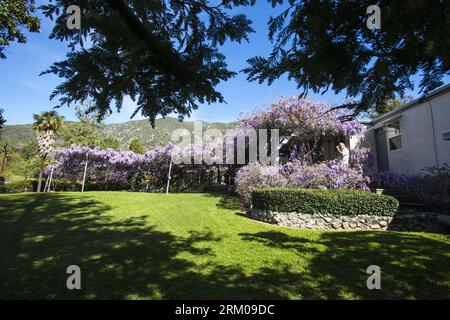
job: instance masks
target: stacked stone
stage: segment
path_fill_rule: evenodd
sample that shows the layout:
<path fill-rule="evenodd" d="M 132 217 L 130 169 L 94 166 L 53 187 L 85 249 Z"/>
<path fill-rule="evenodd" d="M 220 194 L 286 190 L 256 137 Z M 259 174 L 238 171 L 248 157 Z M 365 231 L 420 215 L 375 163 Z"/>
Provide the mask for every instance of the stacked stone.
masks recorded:
<path fill-rule="evenodd" d="M 325 214 L 303 214 L 295 212 L 276 212 L 252 209 L 248 214 L 251 218 L 265 222 L 283 226 L 305 229 L 334 230 L 387 230 L 410 231 L 422 231 L 426 230 L 434 225 L 439 223 L 435 214 L 416 213 L 412 214 L 399 214 L 394 217 L 388 216 L 359 215 L 355 216 L 349 216 Z"/>

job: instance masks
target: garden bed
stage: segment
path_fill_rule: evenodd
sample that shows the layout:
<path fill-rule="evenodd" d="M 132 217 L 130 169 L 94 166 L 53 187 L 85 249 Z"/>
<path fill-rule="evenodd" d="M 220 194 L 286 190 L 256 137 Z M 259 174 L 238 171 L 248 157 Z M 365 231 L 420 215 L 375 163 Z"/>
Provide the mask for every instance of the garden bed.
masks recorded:
<path fill-rule="evenodd" d="M 252 207 L 247 214 L 251 218 L 265 222 L 283 226 L 307 229 L 332 230 L 386 230 L 409 231 L 422 231 L 439 230 L 443 228 L 438 219 L 438 214 L 428 213 L 399 213 L 399 202 L 394 197 L 357 190 L 325 190 L 282 188 L 255 190 L 252 194 Z"/>
<path fill-rule="evenodd" d="M 439 214 L 423 213 L 401 214 L 393 216 L 354 215 L 356 216 L 325 214 L 304 214 L 296 212 L 280 212 L 252 209 L 248 212 L 248 216 L 254 219 L 265 222 L 282 226 L 304 229 L 327 230 L 385 230 L 408 231 L 431 231 L 443 229 L 437 218 Z"/>

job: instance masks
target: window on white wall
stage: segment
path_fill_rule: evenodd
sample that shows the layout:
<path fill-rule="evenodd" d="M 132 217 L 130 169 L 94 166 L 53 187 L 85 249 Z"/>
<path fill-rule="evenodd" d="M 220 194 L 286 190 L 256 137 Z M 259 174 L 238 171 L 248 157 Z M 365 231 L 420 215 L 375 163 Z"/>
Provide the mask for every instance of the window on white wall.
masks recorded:
<path fill-rule="evenodd" d="M 392 151 L 397 150 L 402 148 L 402 137 L 401 133 L 400 120 L 389 123 L 387 126 L 387 133 L 389 144 L 389 150 Z"/>
<path fill-rule="evenodd" d="M 443 139 L 449 141 L 450 141 L 450 130 L 443 132 Z"/>

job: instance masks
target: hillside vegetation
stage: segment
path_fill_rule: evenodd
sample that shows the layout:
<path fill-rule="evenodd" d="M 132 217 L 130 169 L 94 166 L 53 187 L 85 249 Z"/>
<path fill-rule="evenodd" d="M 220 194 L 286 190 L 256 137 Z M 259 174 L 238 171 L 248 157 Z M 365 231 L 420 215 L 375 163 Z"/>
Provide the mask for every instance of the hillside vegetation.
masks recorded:
<path fill-rule="evenodd" d="M 160 146 L 164 146 L 170 142 L 172 132 L 176 129 L 186 129 L 193 133 L 194 121 L 186 121 L 180 122 L 177 118 L 168 117 L 164 119 L 158 119 L 155 123 L 155 128 L 152 128 L 148 120 L 140 120 L 124 122 L 125 123 L 110 124 L 106 125 L 102 130 L 104 134 L 116 138 L 120 143 L 121 149 L 128 150 L 130 144 L 132 140 L 139 139 L 147 150 Z M 25 144 L 36 138 L 31 124 L 22 124 L 20 125 L 5 125 L 3 132 L 3 138 L 13 145 L 19 144 Z M 203 131 L 209 128 L 216 128 L 220 130 L 224 130 L 234 127 L 236 123 L 221 123 L 217 122 L 213 123 L 202 122 Z"/>

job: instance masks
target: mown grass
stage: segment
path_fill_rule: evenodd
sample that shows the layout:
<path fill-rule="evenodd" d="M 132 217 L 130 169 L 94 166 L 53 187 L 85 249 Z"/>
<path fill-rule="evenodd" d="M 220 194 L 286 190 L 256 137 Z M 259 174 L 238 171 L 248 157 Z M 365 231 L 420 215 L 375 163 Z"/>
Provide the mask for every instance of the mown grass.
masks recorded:
<path fill-rule="evenodd" d="M 450 298 L 450 237 L 436 234 L 388 232 L 325 232 L 290 229 L 267 225 L 248 219 L 239 212 L 235 198 L 208 194 L 160 194 L 97 192 L 82 193 L 24 194 L 0 195 L 0 298 L 33 298 L 174 299 L 182 298 L 201 299 L 231 298 L 280 299 L 371 299 L 386 298 L 391 299 Z M 70 290 L 66 289 L 66 267 L 74 264 L 81 267 L 82 290 Z M 379 265 L 382 271 L 381 290 L 368 290 L 366 286 L 368 265 Z"/>

